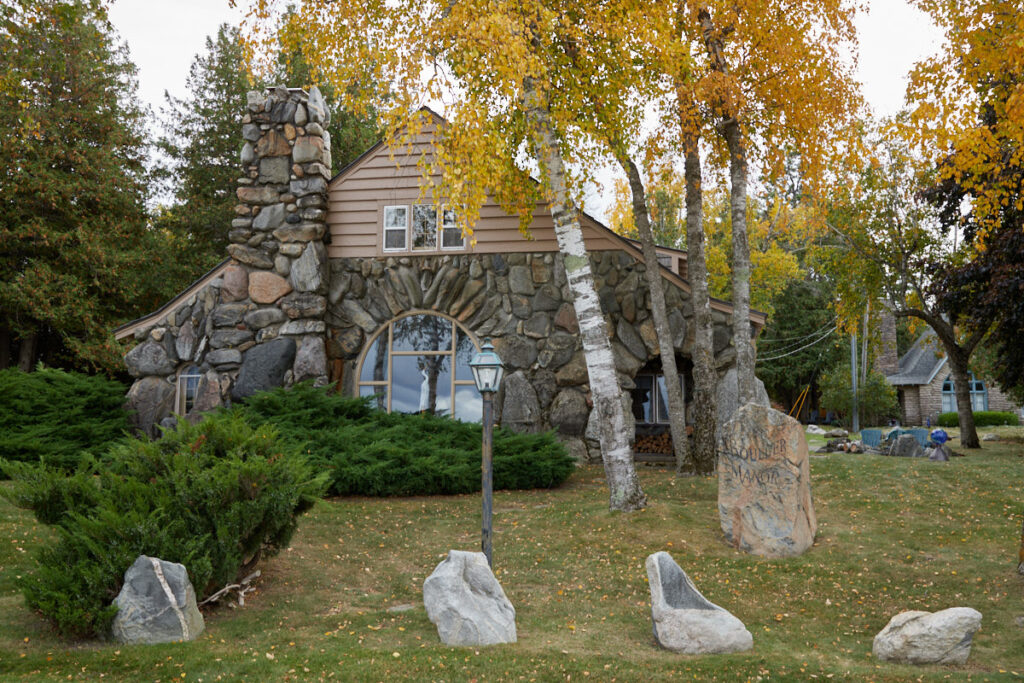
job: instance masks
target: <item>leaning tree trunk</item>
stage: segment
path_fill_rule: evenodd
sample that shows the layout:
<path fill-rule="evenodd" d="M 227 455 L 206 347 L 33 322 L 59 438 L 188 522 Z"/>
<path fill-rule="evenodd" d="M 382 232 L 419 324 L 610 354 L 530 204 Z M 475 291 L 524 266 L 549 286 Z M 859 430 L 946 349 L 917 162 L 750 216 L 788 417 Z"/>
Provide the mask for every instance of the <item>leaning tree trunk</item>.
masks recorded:
<path fill-rule="evenodd" d="M 602 458 L 610 493 L 610 509 L 629 511 L 645 508 L 646 499 L 638 481 L 627 431 L 622 391 L 619 385 L 612 351 L 576 209 L 569 198 L 564 166 L 548 111 L 532 77 L 526 76 L 523 80 L 527 116 L 533 129 L 533 149 L 547 178 L 551 193 L 550 209 L 556 237 L 563 260 L 581 335 L 593 402 L 593 410 L 597 410 Z"/>
<path fill-rule="evenodd" d="M 950 347 L 944 343 L 950 364 L 957 404 L 958 419 L 960 430 L 960 441 L 962 446 L 968 448 L 981 448 L 973 417 L 973 407 L 971 402 L 969 368 L 967 355 L 957 346 Z"/>
<path fill-rule="evenodd" d="M 713 322 L 710 304 L 704 244 L 702 205 L 701 165 L 697 135 L 684 134 L 685 165 L 684 170 L 687 238 L 687 279 L 691 287 L 691 300 L 694 312 L 693 319 L 695 330 L 692 357 L 694 365 L 694 446 L 692 454 L 694 473 L 709 474 L 714 471 L 716 459 L 717 398 L 717 374 L 715 368 L 713 345 Z"/>
<path fill-rule="evenodd" d="M 663 285 L 654 239 L 647 211 L 645 191 L 638 169 L 632 159 L 619 160 L 627 175 L 631 190 L 634 222 L 638 231 L 645 263 L 645 274 L 651 297 L 651 311 L 659 346 L 659 350 L 668 398 L 669 422 L 677 471 L 693 466 L 688 461 L 688 445 L 685 424 L 685 401 L 678 377 L 673 336 L 669 325 Z"/>
<path fill-rule="evenodd" d="M 37 334 L 32 333 L 21 337 L 19 346 L 18 363 L 18 367 L 25 372 L 30 372 L 35 364 L 37 341 Z"/>
<path fill-rule="evenodd" d="M 732 234 L 732 264 L 733 342 L 737 355 L 736 361 L 739 404 L 743 405 L 755 399 L 755 359 L 750 326 L 750 283 L 751 267 L 746 218 L 747 210 L 747 166 L 746 153 L 739 124 L 733 117 L 723 124 L 723 133 L 729 150 L 730 162 L 730 195 Z"/>

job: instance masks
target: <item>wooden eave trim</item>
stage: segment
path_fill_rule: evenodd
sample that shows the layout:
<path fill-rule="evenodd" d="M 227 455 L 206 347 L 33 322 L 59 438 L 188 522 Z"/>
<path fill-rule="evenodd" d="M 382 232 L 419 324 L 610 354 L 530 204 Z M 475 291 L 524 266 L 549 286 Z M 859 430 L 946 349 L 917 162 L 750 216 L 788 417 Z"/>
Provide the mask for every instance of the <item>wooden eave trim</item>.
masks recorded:
<path fill-rule="evenodd" d="M 122 340 L 132 335 L 138 330 L 147 326 L 158 324 L 184 300 L 204 289 L 211 282 L 222 274 L 231 262 L 230 258 L 220 263 L 154 312 L 142 317 L 124 324 L 113 331 L 116 340 Z"/>
<path fill-rule="evenodd" d="M 595 227 L 605 231 L 611 236 L 622 244 L 624 250 L 631 254 L 640 262 L 644 262 L 642 251 L 633 240 L 619 235 L 599 221 L 581 210 L 579 214 L 593 223 Z M 679 287 L 688 294 L 692 294 L 689 282 L 668 268 L 659 263 L 658 265 L 663 277 Z M 712 309 L 731 314 L 734 309 L 731 303 L 709 296 Z M 766 324 L 766 314 L 762 312 L 751 309 L 749 320 L 760 329 Z"/>

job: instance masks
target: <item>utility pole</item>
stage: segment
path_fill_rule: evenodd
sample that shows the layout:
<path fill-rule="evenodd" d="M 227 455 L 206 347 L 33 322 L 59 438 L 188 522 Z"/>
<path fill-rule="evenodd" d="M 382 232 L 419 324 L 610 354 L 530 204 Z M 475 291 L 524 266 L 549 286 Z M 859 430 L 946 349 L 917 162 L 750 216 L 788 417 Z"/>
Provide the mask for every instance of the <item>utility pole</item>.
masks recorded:
<path fill-rule="evenodd" d="M 857 334 L 851 334 L 851 372 L 852 406 L 852 417 L 851 432 L 860 432 L 858 408 L 858 370 L 857 347 Z"/>

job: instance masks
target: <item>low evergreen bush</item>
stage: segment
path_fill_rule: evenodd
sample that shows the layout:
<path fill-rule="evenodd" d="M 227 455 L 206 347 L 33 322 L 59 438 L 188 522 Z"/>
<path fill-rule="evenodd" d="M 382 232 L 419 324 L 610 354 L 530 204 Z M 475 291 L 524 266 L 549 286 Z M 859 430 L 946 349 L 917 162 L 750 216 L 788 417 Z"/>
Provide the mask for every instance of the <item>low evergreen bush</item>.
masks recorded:
<path fill-rule="evenodd" d="M 106 450 L 112 442 L 122 438 L 131 425 L 124 409 L 126 387 L 109 378 L 42 367 L 28 374 L 17 369 L 0 370 L 0 459 L 35 462 L 45 458 L 49 465 L 67 471 L 74 471 L 82 454 L 96 455 Z"/>
<path fill-rule="evenodd" d="M 16 505 L 33 510 L 38 520 L 56 527 L 59 537 L 55 545 L 40 552 L 38 569 L 22 581 L 27 604 L 43 613 L 64 634 L 74 636 L 105 636 L 117 609 L 110 604 L 121 589 L 124 573 L 140 553 L 185 565 L 199 600 L 247 574 L 261 557 L 272 555 L 286 547 L 296 527 L 298 515 L 310 508 L 326 489 L 327 475 L 314 475 L 307 458 L 290 442 L 280 439 L 271 425 L 251 426 L 239 415 L 223 412 L 210 416 L 197 426 L 184 421 L 155 441 L 129 440 L 113 446 L 103 457 L 83 459 L 78 470 L 70 475 L 48 465 L 0 461 L 0 465 L 16 482 L 4 495 Z"/>
<path fill-rule="evenodd" d="M 343 397 L 305 383 L 293 387 L 255 394 L 243 407 L 234 407 L 254 423 L 268 422 L 276 426 L 282 437 L 302 446 L 316 468 L 331 474 L 330 493 L 338 495 L 399 496 L 469 493 L 480 490 L 481 433 L 479 424 L 459 422 L 444 416 L 389 414 L 370 408 L 364 399 Z M 576 466 L 552 433 L 520 434 L 496 427 L 493 442 L 494 489 L 552 488 L 563 484 Z"/>
<path fill-rule="evenodd" d="M 1002 411 L 973 411 L 975 427 L 1002 426 L 1004 425 L 1015 426 L 1019 425 L 1019 418 L 1015 413 Z M 958 427 L 959 423 L 958 412 L 946 412 L 939 415 L 937 419 L 937 425 L 944 427 Z"/>

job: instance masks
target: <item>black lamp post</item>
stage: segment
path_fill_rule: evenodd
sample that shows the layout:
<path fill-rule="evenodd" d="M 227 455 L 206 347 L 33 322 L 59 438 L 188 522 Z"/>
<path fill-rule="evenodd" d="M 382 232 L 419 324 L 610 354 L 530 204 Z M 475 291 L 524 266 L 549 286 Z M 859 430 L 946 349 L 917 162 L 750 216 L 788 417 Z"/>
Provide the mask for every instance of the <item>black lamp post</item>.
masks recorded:
<path fill-rule="evenodd" d="M 477 388 L 483 398 L 482 421 L 483 425 L 482 448 L 482 480 L 483 502 L 482 529 L 482 549 L 487 559 L 489 566 L 493 566 L 492 561 L 492 508 L 493 486 L 492 453 L 493 413 L 492 397 L 498 389 L 503 375 L 503 366 L 500 358 L 495 352 L 491 340 L 487 338 L 480 350 L 469 362 Z"/>

